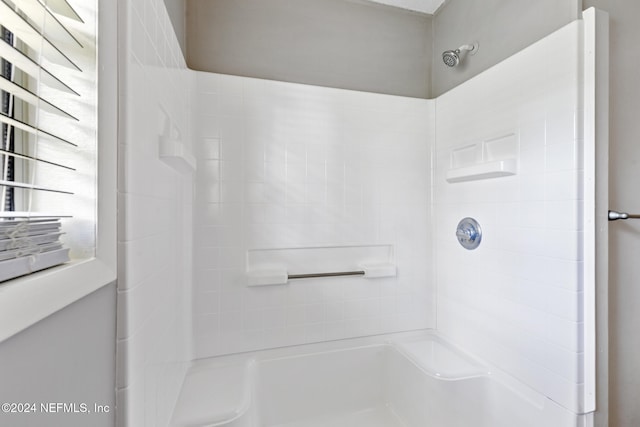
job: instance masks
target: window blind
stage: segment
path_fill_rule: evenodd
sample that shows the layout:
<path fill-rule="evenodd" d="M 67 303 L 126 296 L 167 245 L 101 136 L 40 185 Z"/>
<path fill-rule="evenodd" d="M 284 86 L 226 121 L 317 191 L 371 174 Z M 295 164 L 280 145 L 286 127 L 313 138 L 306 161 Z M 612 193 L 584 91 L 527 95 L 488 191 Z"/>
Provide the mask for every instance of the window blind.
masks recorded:
<path fill-rule="evenodd" d="M 82 39 L 87 37 L 82 30 L 83 21 L 76 9 L 66 0 L 0 0 L 0 48 L 1 66 L 0 75 L 2 140 L 0 144 L 0 188 L 2 200 L 0 216 L 0 282 L 70 261 L 70 248 L 64 238 L 73 224 L 75 207 L 78 202 L 77 184 L 87 179 L 89 187 L 94 180 L 94 175 L 79 176 L 78 162 L 92 160 L 86 154 L 87 149 L 86 140 L 80 145 L 77 140 L 84 134 L 76 129 L 88 128 L 95 130 L 95 121 L 82 122 L 84 117 L 92 117 L 82 111 L 95 109 L 92 98 L 83 93 L 87 85 L 77 83 L 89 79 L 95 79 L 95 75 L 86 75 L 82 68 L 88 57 Z"/>

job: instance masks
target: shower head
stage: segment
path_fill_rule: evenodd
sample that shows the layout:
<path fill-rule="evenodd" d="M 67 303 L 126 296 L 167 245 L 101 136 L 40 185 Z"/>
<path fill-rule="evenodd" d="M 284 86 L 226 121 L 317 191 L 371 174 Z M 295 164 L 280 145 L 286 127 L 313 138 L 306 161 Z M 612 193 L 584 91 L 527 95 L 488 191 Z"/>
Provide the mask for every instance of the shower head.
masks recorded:
<path fill-rule="evenodd" d="M 473 55 L 477 52 L 478 48 L 478 44 L 477 42 L 471 45 L 464 45 L 455 50 L 450 50 L 443 52 L 442 56 L 444 64 L 450 67 L 454 67 L 458 65 L 463 59 L 466 53 L 469 52 L 469 54 Z"/>

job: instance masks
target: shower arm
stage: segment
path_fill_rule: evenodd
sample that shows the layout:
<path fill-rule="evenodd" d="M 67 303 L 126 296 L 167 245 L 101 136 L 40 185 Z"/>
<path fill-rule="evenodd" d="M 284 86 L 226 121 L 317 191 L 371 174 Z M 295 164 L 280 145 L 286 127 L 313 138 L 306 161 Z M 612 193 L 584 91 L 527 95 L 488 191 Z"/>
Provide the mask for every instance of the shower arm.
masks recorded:
<path fill-rule="evenodd" d="M 608 215 L 608 220 L 611 221 L 619 220 L 634 219 L 640 219 L 640 214 L 633 214 L 623 213 L 615 211 L 609 210 Z"/>
<path fill-rule="evenodd" d="M 468 51 L 469 53 L 473 52 L 476 48 L 476 46 L 472 44 L 466 44 L 461 46 L 456 50 L 461 51 Z"/>

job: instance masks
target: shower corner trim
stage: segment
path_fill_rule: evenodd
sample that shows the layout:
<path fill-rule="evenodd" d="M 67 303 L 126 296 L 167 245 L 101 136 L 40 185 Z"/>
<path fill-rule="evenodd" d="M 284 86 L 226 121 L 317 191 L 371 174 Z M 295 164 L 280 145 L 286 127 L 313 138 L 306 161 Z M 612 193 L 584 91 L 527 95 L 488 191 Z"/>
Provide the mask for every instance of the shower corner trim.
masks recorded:
<path fill-rule="evenodd" d="M 583 11 L 584 31 L 584 67 L 583 86 L 584 108 L 583 126 L 584 138 L 584 261 L 584 322 L 585 376 L 583 402 L 585 413 L 597 411 L 606 412 L 608 391 L 607 386 L 607 336 L 608 242 L 608 141 L 609 128 L 608 124 L 609 108 L 609 19 L 607 13 L 593 8 Z"/>

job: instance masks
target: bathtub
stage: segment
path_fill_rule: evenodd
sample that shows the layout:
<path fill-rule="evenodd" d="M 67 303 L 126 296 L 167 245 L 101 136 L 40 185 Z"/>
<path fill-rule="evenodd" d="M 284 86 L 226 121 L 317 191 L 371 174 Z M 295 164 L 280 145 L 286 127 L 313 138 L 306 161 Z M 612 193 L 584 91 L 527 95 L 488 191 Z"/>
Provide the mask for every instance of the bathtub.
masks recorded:
<path fill-rule="evenodd" d="M 535 427 L 551 427 L 586 426 L 586 421 L 503 373 L 469 356 L 431 331 L 422 331 L 315 344 L 199 360 L 192 365 L 185 379 L 172 421 L 173 427 L 419 427 Z"/>

